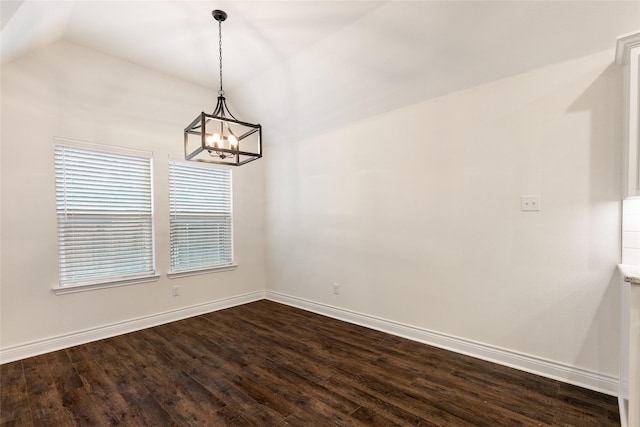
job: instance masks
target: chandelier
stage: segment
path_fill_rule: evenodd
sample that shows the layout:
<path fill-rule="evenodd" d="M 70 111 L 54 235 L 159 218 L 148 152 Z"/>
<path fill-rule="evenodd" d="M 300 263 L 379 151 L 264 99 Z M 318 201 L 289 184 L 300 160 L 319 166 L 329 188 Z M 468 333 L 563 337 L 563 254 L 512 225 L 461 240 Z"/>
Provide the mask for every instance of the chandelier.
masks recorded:
<path fill-rule="evenodd" d="M 238 120 L 229 110 L 226 103 L 225 93 L 223 89 L 222 68 L 222 22 L 226 20 L 227 14 L 221 10 L 213 10 L 212 15 L 218 23 L 219 49 L 219 78 L 220 88 L 218 92 L 217 104 L 213 112 L 209 114 L 203 112 L 184 129 L 184 140 L 185 160 L 236 166 L 240 166 L 262 157 L 262 130 L 260 124 L 253 124 Z"/>

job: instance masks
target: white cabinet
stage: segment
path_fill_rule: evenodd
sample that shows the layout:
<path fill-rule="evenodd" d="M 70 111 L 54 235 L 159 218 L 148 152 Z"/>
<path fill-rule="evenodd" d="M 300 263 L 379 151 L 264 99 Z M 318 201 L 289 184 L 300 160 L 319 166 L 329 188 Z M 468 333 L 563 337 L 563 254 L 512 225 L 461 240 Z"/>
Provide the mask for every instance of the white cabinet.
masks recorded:
<path fill-rule="evenodd" d="M 639 68 L 640 54 L 640 31 L 619 37 L 617 41 L 615 62 L 624 67 L 624 130 L 625 152 L 625 197 L 640 197 L 640 80 L 640 72 Z"/>
<path fill-rule="evenodd" d="M 640 427 L 640 266 L 619 265 L 623 276 L 621 306 L 621 353 L 619 398 L 620 404 L 620 416 L 622 426 L 635 427 Z"/>
<path fill-rule="evenodd" d="M 629 382 L 629 427 L 640 427 L 640 285 L 629 285 Z"/>

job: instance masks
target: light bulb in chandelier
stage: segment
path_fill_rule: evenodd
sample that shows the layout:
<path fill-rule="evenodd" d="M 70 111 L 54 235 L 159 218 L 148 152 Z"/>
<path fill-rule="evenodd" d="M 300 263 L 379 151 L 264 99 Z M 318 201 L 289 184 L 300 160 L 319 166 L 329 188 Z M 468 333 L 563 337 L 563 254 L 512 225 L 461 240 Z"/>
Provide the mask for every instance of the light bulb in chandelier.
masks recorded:
<path fill-rule="evenodd" d="M 206 137 L 205 142 L 207 147 L 210 148 L 216 148 L 220 147 L 221 139 L 219 134 L 218 133 L 214 133 L 213 135 L 208 134 Z"/>
<path fill-rule="evenodd" d="M 225 159 L 231 156 L 237 155 L 238 145 L 238 139 L 231 133 L 228 135 L 221 135 L 217 133 L 212 134 L 207 134 L 205 140 L 205 147 L 210 156 L 217 157 Z"/>

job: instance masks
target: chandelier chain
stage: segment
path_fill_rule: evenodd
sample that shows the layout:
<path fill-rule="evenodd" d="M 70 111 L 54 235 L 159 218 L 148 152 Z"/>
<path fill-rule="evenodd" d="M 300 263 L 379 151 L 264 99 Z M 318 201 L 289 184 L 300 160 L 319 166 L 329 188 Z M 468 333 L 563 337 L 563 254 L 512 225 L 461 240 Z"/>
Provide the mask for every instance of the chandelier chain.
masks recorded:
<path fill-rule="evenodd" d="M 221 28 L 222 22 L 220 21 L 218 22 L 219 26 L 219 74 L 220 88 L 218 92 L 220 96 L 224 96 L 223 84 L 222 69 L 222 32 Z"/>

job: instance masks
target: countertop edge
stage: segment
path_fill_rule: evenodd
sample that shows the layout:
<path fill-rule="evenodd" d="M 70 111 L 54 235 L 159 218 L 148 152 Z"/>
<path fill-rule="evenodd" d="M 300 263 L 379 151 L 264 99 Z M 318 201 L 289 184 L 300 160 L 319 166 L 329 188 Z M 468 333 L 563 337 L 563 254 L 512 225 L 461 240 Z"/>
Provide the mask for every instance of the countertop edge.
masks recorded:
<path fill-rule="evenodd" d="M 640 266 L 634 265 L 619 264 L 618 267 L 623 277 L 624 282 L 627 282 L 633 285 L 640 285 Z"/>

